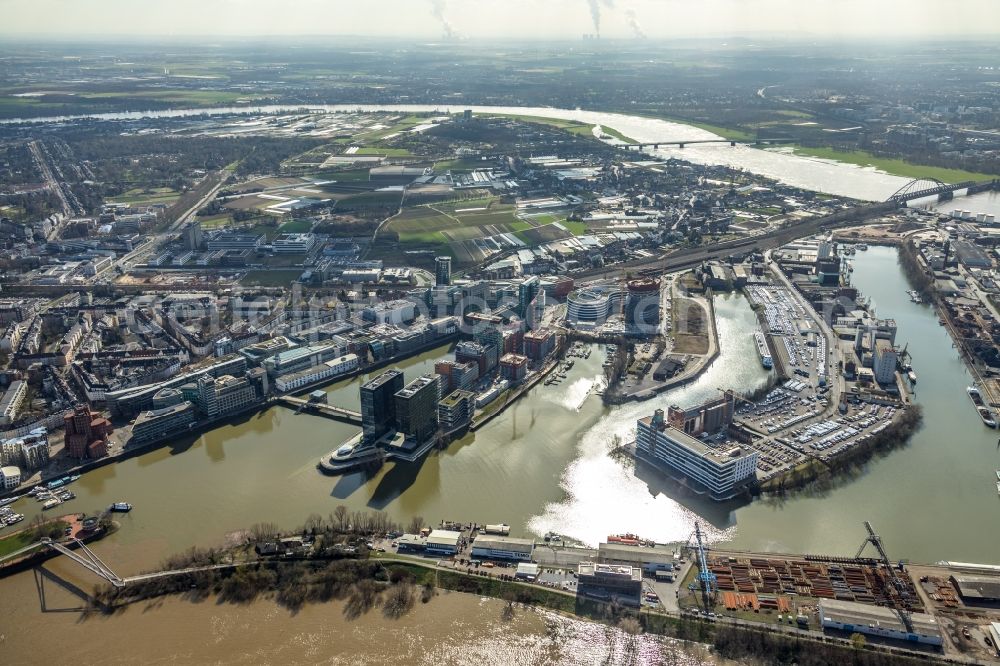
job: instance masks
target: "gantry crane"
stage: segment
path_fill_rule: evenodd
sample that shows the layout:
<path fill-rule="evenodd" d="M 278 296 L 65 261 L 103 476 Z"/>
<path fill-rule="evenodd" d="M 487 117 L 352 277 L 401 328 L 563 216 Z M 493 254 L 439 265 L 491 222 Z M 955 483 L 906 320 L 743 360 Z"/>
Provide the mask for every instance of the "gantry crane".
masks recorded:
<path fill-rule="evenodd" d="M 870 544 L 874 546 L 878 552 L 882 563 L 888 573 L 892 585 L 896 592 L 896 597 L 890 597 L 895 609 L 908 633 L 913 633 L 913 626 L 908 607 L 909 603 L 909 590 L 907 585 L 897 574 L 896 570 L 886 552 L 881 537 L 877 534 L 869 521 L 864 521 L 868 535 L 860 546 L 855 559 L 859 559 L 866 547 Z"/>

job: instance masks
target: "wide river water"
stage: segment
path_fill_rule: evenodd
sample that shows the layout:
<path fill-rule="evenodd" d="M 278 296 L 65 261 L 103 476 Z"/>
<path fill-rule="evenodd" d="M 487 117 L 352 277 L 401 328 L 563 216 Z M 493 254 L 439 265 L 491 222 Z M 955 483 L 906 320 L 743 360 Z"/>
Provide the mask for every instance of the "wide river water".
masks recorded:
<path fill-rule="evenodd" d="M 551 530 L 593 545 L 612 532 L 635 532 L 662 541 L 685 541 L 699 519 L 716 542 L 747 549 L 852 555 L 863 539 L 863 520 L 872 520 L 893 556 L 922 562 L 944 559 L 1000 563 L 994 468 L 1000 467 L 996 433 L 983 427 L 964 391 L 970 377 L 931 308 L 910 303 L 893 249 L 874 248 L 855 257 L 853 281 L 873 301 L 880 316 L 895 318 L 919 376 L 916 399 L 924 408 L 924 425 L 907 446 L 868 464 L 863 471 L 829 489 L 747 504 L 713 504 L 691 496 L 651 471 L 623 466 L 606 454 L 615 437 L 630 438 L 636 419 L 670 403 L 687 404 L 715 395 L 719 387 L 751 391 L 769 379 L 759 366 L 751 334 L 757 322 L 744 298 L 735 294 L 716 299 L 721 355 L 697 381 L 645 403 L 607 409 L 591 390 L 601 373 L 602 351 L 578 362 L 562 386 L 539 386 L 484 428 L 415 465 L 389 465 L 374 475 L 323 476 L 314 468 L 318 458 L 355 432 L 351 426 L 278 407 L 83 476 L 67 509 L 93 512 L 121 499 L 136 505 L 118 533 L 94 546 L 99 555 L 122 576 L 153 567 L 167 555 L 191 545 L 219 544 L 226 534 L 266 520 L 290 528 L 312 513 L 329 514 L 340 503 L 352 509 L 383 510 L 404 523 L 417 514 L 434 523 L 441 519 L 510 522 L 515 534 L 540 536 Z M 288 614 L 264 602 L 241 610 L 169 600 L 148 614 L 136 608 L 117 619 L 80 621 L 75 613 L 42 612 L 74 607 L 77 600 L 60 586 L 89 589 L 95 581 L 66 561 L 52 560 L 45 568 L 54 574 L 42 604 L 33 573 L 0 580 L 0 652 L 38 658 L 60 644 L 37 639 L 50 629 L 77 646 L 93 627 L 115 632 L 122 660 L 234 661 L 241 655 L 260 661 L 325 659 L 333 639 L 355 663 L 382 663 L 387 655 L 414 659 L 406 646 L 383 652 L 369 634 L 384 631 L 401 645 L 413 641 L 441 663 L 461 663 L 466 653 L 434 651 L 440 640 L 460 645 L 460 636 L 482 636 L 468 645 L 483 663 L 573 663 L 573 655 L 551 653 L 552 617 L 506 629 L 523 651 L 495 652 L 499 608 L 459 594 L 439 598 L 413 615 L 433 614 L 418 629 L 405 623 L 388 626 L 377 616 L 345 624 L 335 604 L 307 609 L 290 622 Z M 742 147 L 704 146 L 671 150 L 689 161 L 733 164 L 798 186 L 866 199 L 884 199 L 906 180 L 853 166 Z M 703 130 L 664 121 L 582 111 L 491 108 L 482 110 L 570 118 L 607 125 L 641 141 L 705 137 Z M 587 664 L 625 639 L 580 622 L 565 631 L 589 636 Z M 145 638 L 155 625 L 189 632 L 201 644 L 196 654 L 179 652 L 175 641 Z M 330 402 L 358 409 L 358 379 L 329 386 Z M 409 379 L 429 370 L 448 350 L 445 346 L 401 364 Z M 948 203 L 944 206 L 989 213 L 998 205 L 994 193 Z M 19 501 L 13 508 L 32 517 L 40 508 L 32 501 Z M 187 111 L 137 115 L 181 116 Z"/>

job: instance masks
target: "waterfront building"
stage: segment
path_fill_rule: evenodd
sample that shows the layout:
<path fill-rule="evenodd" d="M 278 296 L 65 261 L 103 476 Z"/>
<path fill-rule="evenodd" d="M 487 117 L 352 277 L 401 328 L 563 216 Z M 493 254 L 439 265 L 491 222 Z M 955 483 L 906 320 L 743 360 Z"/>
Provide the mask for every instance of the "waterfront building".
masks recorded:
<path fill-rule="evenodd" d="M 256 403 L 258 399 L 255 389 L 246 377 L 239 378 L 227 375 L 216 378 L 204 374 L 197 382 L 197 406 L 208 419 L 239 411 Z"/>
<path fill-rule="evenodd" d="M 152 396 L 152 409 L 160 409 L 178 404 L 184 400 L 182 391 L 177 388 L 166 387 L 162 389 Z"/>
<path fill-rule="evenodd" d="M 395 410 L 397 430 L 418 442 L 423 442 L 432 437 L 438 428 L 438 415 L 437 404 L 440 398 L 440 376 L 432 374 L 419 377 L 395 394 Z"/>
<path fill-rule="evenodd" d="M 819 616 L 824 629 L 833 629 L 847 634 L 858 633 L 905 642 L 936 646 L 941 646 L 943 642 L 942 631 L 934 617 L 924 613 L 912 613 L 908 616 L 913 630 L 909 631 L 895 610 L 884 607 L 861 603 L 824 598 L 819 600 L 818 607 Z"/>
<path fill-rule="evenodd" d="M 598 562 L 617 565 L 628 565 L 641 568 L 646 575 L 654 575 L 659 571 L 673 571 L 675 567 L 676 554 L 673 549 L 658 545 L 653 547 L 618 543 L 601 543 L 598 547 Z"/>
<path fill-rule="evenodd" d="M 17 380 L 11 383 L 0 402 L 0 425 L 8 425 L 14 422 L 20 413 L 22 407 L 27 393 L 27 383 L 23 381 Z"/>
<path fill-rule="evenodd" d="M 20 440 L 21 458 L 23 467 L 29 470 L 39 469 L 44 467 L 50 462 L 50 447 L 47 435 L 43 435 L 35 438 L 24 438 Z"/>
<path fill-rule="evenodd" d="M 356 354 L 349 354 L 333 359 L 299 372 L 283 375 L 275 380 L 275 388 L 281 392 L 290 392 L 323 380 L 328 380 L 338 376 L 346 374 L 355 370 L 359 367 L 359 360 Z"/>
<path fill-rule="evenodd" d="M 595 328 L 605 323 L 610 316 L 620 313 L 623 298 L 620 290 L 616 287 L 591 287 L 574 291 L 567 298 L 567 322 L 578 328 L 584 329 Z"/>
<path fill-rule="evenodd" d="M 396 411 L 395 394 L 404 388 L 404 374 L 401 370 L 390 369 L 361 386 L 360 391 L 363 434 L 365 442 L 374 442 L 395 426 L 396 422 Z"/>
<path fill-rule="evenodd" d="M 529 359 L 537 361 L 542 360 L 549 356 L 555 348 L 555 335 L 550 329 L 537 329 L 525 333 L 523 341 L 524 347 L 524 353 Z"/>
<path fill-rule="evenodd" d="M 0 483 L 5 491 L 14 490 L 21 484 L 21 470 L 15 466 L 8 465 L 0 468 Z"/>
<path fill-rule="evenodd" d="M 873 370 L 875 381 L 882 385 L 894 383 L 898 357 L 896 351 L 888 340 L 884 339 L 876 339 L 875 342 L 873 360 Z"/>
<path fill-rule="evenodd" d="M 172 435 L 185 433 L 196 420 L 196 414 L 194 406 L 191 402 L 186 401 L 159 409 L 142 412 L 136 419 L 132 427 L 130 445 L 142 444 L 162 439 Z"/>
<path fill-rule="evenodd" d="M 424 542 L 424 552 L 429 555 L 448 556 L 455 555 L 460 550 L 462 538 L 461 532 L 448 530 L 435 529 L 431 531 Z"/>
<path fill-rule="evenodd" d="M 455 390 L 462 390 L 467 391 L 472 390 L 479 376 L 479 364 L 474 362 L 463 362 L 444 360 L 435 363 L 435 373 L 442 377 L 442 393 L 450 393 Z"/>
<path fill-rule="evenodd" d="M 531 561 L 535 541 L 529 539 L 488 535 L 480 535 L 475 538 L 472 545 L 471 554 L 473 558 L 496 559 L 519 561 Z"/>
<path fill-rule="evenodd" d="M 448 256 L 440 256 L 435 258 L 435 286 L 445 286 L 451 284 L 451 264 L 452 258 Z"/>
<path fill-rule="evenodd" d="M 500 360 L 500 374 L 502 378 L 512 382 L 522 381 L 526 377 L 529 359 L 525 356 L 511 353 L 503 356 Z"/>
<path fill-rule="evenodd" d="M 471 341 L 464 341 L 457 344 L 455 350 L 455 355 L 457 363 L 473 363 L 477 368 L 477 373 L 479 377 L 484 377 L 495 364 L 491 365 L 490 360 L 493 355 L 482 345 L 477 342 Z"/>
<path fill-rule="evenodd" d="M 580 562 L 577 568 L 577 595 L 582 596 L 589 596 L 604 599 L 616 598 L 620 603 L 633 606 L 639 606 L 641 601 L 642 583 L 642 570 L 638 567 L 590 562 Z"/>
<path fill-rule="evenodd" d="M 653 336 L 657 333 L 660 322 L 660 283 L 658 279 L 650 278 L 630 280 L 627 284 L 627 293 L 624 310 L 625 330 L 627 334 L 638 336 Z"/>
<path fill-rule="evenodd" d="M 706 432 L 713 433 L 729 426 L 732 422 L 735 411 L 735 394 L 731 390 L 725 392 L 723 396 L 689 408 L 681 408 L 675 405 L 669 406 L 667 414 L 667 423 L 672 427 L 692 436 L 696 437 Z"/>
<path fill-rule="evenodd" d="M 635 447 L 636 456 L 643 461 L 663 469 L 673 476 L 684 482 L 692 485 L 695 490 L 705 490 L 713 499 L 720 500 L 728 499 L 740 493 L 754 480 L 758 454 L 743 450 L 738 444 L 731 442 L 721 433 L 703 439 L 692 435 L 667 423 L 662 410 L 656 410 L 653 416 L 638 419 Z"/>
<path fill-rule="evenodd" d="M 113 430 L 111 423 L 97 412 L 93 412 L 85 405 L 77 405 L 73 411 L 64 414 L 65 450 L 70 457 L 81 459 L 88 458 L 95 459 L 107 456 L 107 441 Z"/>
<path fill-rule="evenodd" d="M 315 366 L 342 355 L 342 351 L 340 345 L 329 343 L 314 345 L 309 345 L 280 352 L 264 360 L 263 365 L 269 375 L 273 377 L 294 373 Z"/>
<path fill-rule="evenodd" d="M 438 417 L 441 429 L 446 432 L 454 430 L 469 423 L 475 410 L 475 395 L 472 391 L 455 390 L 438 402 Z"/>

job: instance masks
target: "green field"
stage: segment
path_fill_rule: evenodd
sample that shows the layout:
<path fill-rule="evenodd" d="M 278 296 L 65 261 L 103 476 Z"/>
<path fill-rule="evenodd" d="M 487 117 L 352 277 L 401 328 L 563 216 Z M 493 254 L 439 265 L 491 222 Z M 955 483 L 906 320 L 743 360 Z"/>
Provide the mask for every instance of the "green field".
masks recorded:
<path fill-rule="evenodd" d="M 279 233 L 305 233 L 310 231 L 312 227 L 312 222 L 308 220 L 290 220 L 280 226 L 278 230 Z"/>
<path fill-rule="evenodd" d="M 864 151 L 843 151 L 830 148 L 817 148 L 796 146 L 794 150 L 795 154 L 833 160 L 863 166 L 871 166 L 890 174 L 914 179 L 925 178 L 935 178 L 943 182 L 954 183 L 969 180 L 988 180 L 1000 175 L 1000 169 L 993 175 L 962 170 L 914 164 L 901 159 L 878 157 Z"/>
<path fill-rule="evenodd" d="M 370 156 L 401 157 L 413 156 L 409 150 L 400 148 L 394 148 L 376 145 L 361 147 L 354 153 L 355 155 Z"/>
<path fill-rule="evenodd" d="M 114 197 L 108 199 L 121 203 L 127 203 L 133 205 L 171 204 L 179 198 L 180 194 L 171 188 L 163 187 L 161 188 L 136 188 Z"/>

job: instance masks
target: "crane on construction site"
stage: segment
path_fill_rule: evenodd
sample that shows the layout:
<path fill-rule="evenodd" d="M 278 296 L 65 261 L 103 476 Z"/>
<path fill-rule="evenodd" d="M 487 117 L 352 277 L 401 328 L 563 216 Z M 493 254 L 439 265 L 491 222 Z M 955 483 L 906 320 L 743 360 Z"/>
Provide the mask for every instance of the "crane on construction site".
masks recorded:
<path fill-rule="evenodd" d="M 913 626 L 908 607 L 910 595 L 908 587 L 898 574 L 887 554 L 881 537 L 877 534 L 869 521 L 864 521 L 868 535 L 862 543 L 854 559 L 860 559 L 866 547 L 870 544 L 878 551 L 879 557 L 889 576 L 891 584 L 895 590 L 897 596 L 890 595 L 890 600 L 909 634 L 913 632 Z"/>

